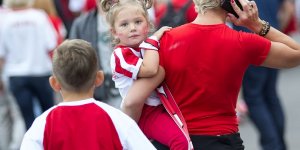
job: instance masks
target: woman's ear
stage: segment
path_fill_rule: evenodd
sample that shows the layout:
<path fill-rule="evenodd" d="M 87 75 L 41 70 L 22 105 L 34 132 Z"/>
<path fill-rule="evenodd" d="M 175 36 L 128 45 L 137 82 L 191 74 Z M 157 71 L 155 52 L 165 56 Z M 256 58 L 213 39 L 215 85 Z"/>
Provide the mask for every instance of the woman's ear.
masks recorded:
<path fill-rule="evenodd" d="M 55 92 L 59 92 L 61 90 L 61 86 L 59 82 L 58 81 L 55 76 L 54 77 L 53 75 L 49 77 L 49 81 L 50 85 Z"/>
<path fill-rule="evenodd" d="M 98 71 L 96 75 L 95 84 L 96 87 L 100 86 L 100 84 L 101 86 L 104 80 L 104 75 L 103 71 Z"/>

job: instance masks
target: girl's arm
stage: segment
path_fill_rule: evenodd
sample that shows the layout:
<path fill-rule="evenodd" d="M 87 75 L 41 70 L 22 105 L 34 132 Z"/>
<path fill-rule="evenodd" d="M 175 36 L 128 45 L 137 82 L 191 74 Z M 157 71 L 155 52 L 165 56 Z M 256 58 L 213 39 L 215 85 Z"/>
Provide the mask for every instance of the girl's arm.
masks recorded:
<path fill-rule="evenodd" d="M 152 77 L 157 74 L 159 65 L 159 56 L 158 52 L 159 46 L 159 42 L 158 42 L 165 31 L 168 31 L 172 28 L 170 27 L 164 26 L 154 33 L 153 36 L 152 36 L 143 42 L 140 46 L 140 48 L 144 49 L 145 51 L 143 58 L 143 60 L 142 65 L 141 65 L 139 70 L 138 77 Z"/>
<path fill-rule="evenodd" d="M 126 97 L 125 97 L 123 105 L 121 109 L 122 109 L 122 111 L 128 115 L 137 122 L 138 122 L 141 115 L 142 109 L 144 105 L 145 100 L 149 97 L 152 91 L 159 86 L 159 84 L 163 81 L 165 73 L 164 69 L 160 66 L 159 67 L 157 74 L 152 77 L 148 78 L 140 78 L 137 80 L 135 80 L 133 84 L 129 90 Z"/>
<path fill-rule="evenodd" d="M 165 73 L 162 67 L 159 67 L 159 56 L 158 52 L 159 46 L 159 40 L 165 31 L 167 31 L 171 29 L 171 28 L 166 26 L 161 28 L 156 32 L 155 31 L 154 35 L 144 41 L 139 47 L 145 50 L 143 61 L 139 69 L 138 75 L 139 79 L 135 80 L 133 84 L 129 90 L 126 97 L 125 97 L 123 105 L 121 109 L 125 113 L 135 120 L 137 122 L 138 122 L 141 115 L 143 106 L 146 100 L 154 90 L 154 89 L 158 87 L 161 82 L 163 81 Z"/>

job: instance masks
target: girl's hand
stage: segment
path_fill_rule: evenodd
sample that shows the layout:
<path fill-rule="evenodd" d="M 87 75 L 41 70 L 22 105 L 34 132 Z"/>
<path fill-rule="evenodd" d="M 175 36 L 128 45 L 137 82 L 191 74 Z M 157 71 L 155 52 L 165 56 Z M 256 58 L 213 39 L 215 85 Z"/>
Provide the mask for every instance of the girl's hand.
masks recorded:
<path fill-rule="evenodd" d="M 238 7 L 234 0 L 231 0 L 231 4 L 236 13 L 238 14 L 239 18 L 235 17 L 233 14 L 229 13 L 228 12 L 228 17 L 231 22 L 238 26 L 243 26 L 256 33 L 258 33 L 261 31 L 262 27 L 262 22 L 260 18 L 259 19 L 258 9 L 256 4 L 255 1 L 241 0 L 238 1 L 241 3 L 243 10 Z"/>
<path fill-rule="evenodd" d="M 172 29 L 173 28 L 168 26 L 164 26 L 162 27 L 153 34 L 155 36 L 156 36 L 159 41 L 160 39 L 166 30 L 167 31 L 168 31 Z"/>

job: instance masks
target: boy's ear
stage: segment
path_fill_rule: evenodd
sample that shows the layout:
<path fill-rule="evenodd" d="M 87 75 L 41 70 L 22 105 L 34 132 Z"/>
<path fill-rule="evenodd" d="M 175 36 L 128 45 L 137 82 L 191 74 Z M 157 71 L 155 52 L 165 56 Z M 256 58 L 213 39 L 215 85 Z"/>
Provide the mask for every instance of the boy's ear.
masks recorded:
<path fill-rule="evenodd" d="M 102 84 L 104 80 L 104 75 L 103 71 L 98 71 L 96 75 L 95 86 L 97 87 L 101 85 L 102 85 Z"/>
<path fill-rule="evenodd" d="M 52 88 L 55 92 L 59 92 L 61 90 L 61 86 L 57 79 L 56 80 L 55 75 L 54 77 L 53 75 L 49 77 L 49 82 Z"/>

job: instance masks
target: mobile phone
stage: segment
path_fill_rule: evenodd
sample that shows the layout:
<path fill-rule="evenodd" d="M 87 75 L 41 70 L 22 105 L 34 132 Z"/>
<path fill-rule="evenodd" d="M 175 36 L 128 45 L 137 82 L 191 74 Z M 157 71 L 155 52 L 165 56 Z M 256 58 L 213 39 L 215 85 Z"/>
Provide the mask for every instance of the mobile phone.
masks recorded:
<path fill-rule="evenodd" d="M 234 10 L 232 6 L 231 5 L 231 0 L 221 0 L 221 7 L 228 12 L 233 14 L 234 16 L 238 18 L 239 17 L 235 11 Z M 243 10 L 242 6 L 239 1 L 240 0 L 235 0 L 235 2 L 240 9 Z"/>

